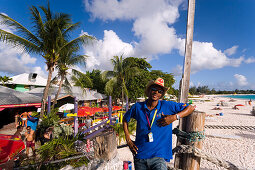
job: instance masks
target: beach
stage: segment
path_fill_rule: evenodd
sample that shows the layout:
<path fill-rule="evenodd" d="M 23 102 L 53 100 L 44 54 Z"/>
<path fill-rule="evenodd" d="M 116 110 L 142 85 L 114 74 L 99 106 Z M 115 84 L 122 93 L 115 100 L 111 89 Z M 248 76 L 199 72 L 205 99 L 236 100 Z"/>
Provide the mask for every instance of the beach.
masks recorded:
<path fill-rule="evenodd" d="M 205 128 L 205 138 L 203 141 L 203 146 L 202 150 L 206 153 L 213 157 L 230 162 L 236 166 L 240 169 L 245 170 L 255 170 L 255 129 L 251 130 L 246 127 L 255 126 L 255 116 L 252 116 L 250 112 L 251 112 L 253 106 L 255 106 L 255 101 L 252 102 L 250 106 L 246 100 L 236 99 L 232 100 L 229 98 L 213 95 L 209 95 L 202 98 L 198 98 L 193 100 L 193 105 L 196 105 L 196 110 L 201 111 L 206 113 L 205 124 L 206 126 L 212 125 L 216 126 L 214 125 L 219 125 L 226 129 L 210 128 Z M 118 154 L 119 158 L 123 161 L 133 161 L 133 157 L 127 146 L 124 148 L 118 149 Z M 210 162 L 202 159 L 200 167 L 201 170 L 220 170 L 226 168 L 219 167 Z M 177 136 L 173 135 L 173 149 L 176 145 L 176 137 Z M 173 128 L 177 126 L 179 122 L 175 121 L 173 124 Z M 244 106 L 237 106 L 238 110 L 233 109 L 234 106 L 240 104 Z M 169 164 L 172 168 L 173 166 L 174 160 L 171 160 Z M 211 110 L 218 107 L 223 110 Z M 219 116 L 221 112 L 223 116 Z M 232 129 L 227 129 L 229 128 L 234 128 Z"/>
<path fill-rule="evenodd" d="M 205 96 L 202 98 L 196 98 L 192 100 L 195 106 L 197 111 L 201 111 L 206 113 L 205 122 L 205 138 L 203 141 L 203 146 L 202 150 L 206 153 L 213 157 L 230 162 L 236 166 L 240 169 L 245 170 L 255 170 L 255 116 L 252 116 L 250 112 L 251 112 L 253 106 L 255 106 L 255 101 L 252 102 L 250 106 L 246 100 L 225 98 L 223 97 L 211 95 L 212 96 Z M 123 147 L 118 149 L 118 154 L 119 164 L 123 161 L 129 161 L 133 162 L 133 157 L 128 147 Z M 223 170 L 224 168 L 219 167 L 208 161 L 202 159 L 200 167 L 201 170 Z M 0 130 L 1 134 L 14 134 L 16 130 L 14 123 L 13 123 L 6 126 Z M 173 149 L 176 145 L 176 137 L 177 136 L 173 135 Z M 174 165 L 174 160 L 172 160 L 167 164 L 171 167 L 175 166 Z M 173 129 L 178 125 L 178 121 L 173 122 Z M 236 105 L 244 105 L 242 106 L 238 106 L 236 110 L 232 108 Z M 217 125 L 224 129 L 215 128 Z M 222 110 L 212 110 L 216 108 L 220 108 Z M 130 136 L 134 140 L 135 136 Z M 253 129 L 246 128 L 248 127 L 253 127 Z M 126 144 L 123 140 L 122 145 Z M 211 128 L 207 128 L 211 125 Z"/>

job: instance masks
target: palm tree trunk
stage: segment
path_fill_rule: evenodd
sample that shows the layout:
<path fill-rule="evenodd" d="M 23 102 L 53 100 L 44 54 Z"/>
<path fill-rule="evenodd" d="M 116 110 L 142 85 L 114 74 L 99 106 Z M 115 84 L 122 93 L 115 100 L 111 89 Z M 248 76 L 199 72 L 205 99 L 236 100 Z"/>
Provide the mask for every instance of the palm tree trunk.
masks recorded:
<path fill-rule="evenodd" d="M 62 75 L 61 74 L 61 79 L 57 93 L 56 93 L 54 101 L 52 106 L 53 110 L 54 108 L 57 103 L 57 99 L 60 93 L 63 83 L 65 77 Z"/>
<path fill-rule="evenodd" d="M 124 89 L 123 88 L 124 88 L 122 83 L 122 111 L 123 111 L 124 105 Z"/>
<path fill-rule="evenodd" d="M 45 86 L 43 97 L 41 106 L 40 119 L 42 119 L 45 111 L 46 101 L 48 94 L 49 89 L 52 76 L 53 68 L 54 67 L 50 67 L 48 70 L 48 77 L 46 87 Z M 51 104 L 49 101 L 48 104 Z"/>

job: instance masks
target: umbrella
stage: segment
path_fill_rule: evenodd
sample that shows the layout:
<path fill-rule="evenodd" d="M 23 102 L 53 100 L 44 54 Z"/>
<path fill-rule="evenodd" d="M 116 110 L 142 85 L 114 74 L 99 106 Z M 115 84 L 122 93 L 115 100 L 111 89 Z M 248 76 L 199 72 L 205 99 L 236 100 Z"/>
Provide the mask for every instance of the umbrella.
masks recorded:
<path fill-rule="evenodd" d="M 113 106 L 113 110 L 115 111 L 116 110 L 121 110 L 122 108 L 122 106 Z"/>
<path fill-rule="evenodd" d="M 7 162 L 8 161 L 12 159 L 16 156 L 23 150 L 25 149 L 25 145 L 23 141 L 19 138 L 15 137 L 16 136 L 10 135 L 0 134 L 0 165 Z"/>
<path fill-rule="evenodd" d="M 93 115 L 97 112 L 102 112 L 103 111 L 102 108 L 92 107 L 81 107 L 80 109 L 79 107 L 78 113 L 78 117 L 83 117 L 88 115 L 92 116 Z"/>
<path fill-rule="evenodd" d="M 234 105 L 237 106 L 245 106 L 242 104 L 236 104 L 238 105 Z"/>
<path fill-rule="evenodd" d="M 59 108 L 60 113 L 61 112 L 62 112 L 66 110 L 70 110 L 74 109 L 74 104 L 68 103 L 63 105 Z"/>

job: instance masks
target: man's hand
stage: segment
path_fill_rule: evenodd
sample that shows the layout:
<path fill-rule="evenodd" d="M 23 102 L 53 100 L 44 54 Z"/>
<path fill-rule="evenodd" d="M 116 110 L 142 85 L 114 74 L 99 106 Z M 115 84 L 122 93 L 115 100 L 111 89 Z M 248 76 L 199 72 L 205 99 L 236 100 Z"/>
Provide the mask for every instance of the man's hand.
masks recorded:
<path fill-rule="evenodd" d="M 137 147 L 134 143 L 134 140 L 133 142 L 130 138 L 128 141 L 127 139 L 127 143 L 130 149 L 133 154 L 137 154 L 138 147 L 137 149 Z"/>
<path fill-rule="evenodd" d="M 166 115 L 162 114 L 162 118 L 157 121 L 158 126 L 166 126 L 170 124 L 176 120 L 177 120 L 176 115 Z"/>

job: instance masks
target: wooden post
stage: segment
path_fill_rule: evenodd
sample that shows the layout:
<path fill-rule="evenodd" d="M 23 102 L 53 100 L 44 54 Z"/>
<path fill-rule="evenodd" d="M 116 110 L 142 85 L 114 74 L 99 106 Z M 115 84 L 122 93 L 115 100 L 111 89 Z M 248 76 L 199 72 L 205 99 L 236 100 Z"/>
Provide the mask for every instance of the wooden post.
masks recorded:
<path fill-rule="evenodd" d="M 107 129 L 109 130 L 105 131 L 96 137 L 95 136 L 94 150 L 95 158 L 100 159 L 104 159 L 102 160 L 108 161 L 114 158 L 117 154 L 117 148 L 116 133 L 114 130 L 110 129 Z"/>
<path fill-rule="evenodd" d="M 112 96 L 109 96 L 109 107 L 108 105 L 109 111 L 109 115 L 110 125 L 112 125 Z"/>
<path fill-rule="evenodd" d="M 48 100 L 47 111 L 47 115 L 49 115 L 51 110 L 51 96 L 48 96 Z"/>
<path fill-rule="evenodd" d="M 205 113 L 204 112 L 194 111 L 192 114 L 184 118 L 185 120 L 186 118 L 186 130 L 185 130 L 187 133 L 192 132 L 203 132 L 204 130 L 205 117 Z M 182 165 L 181 169 L 188 170 L 199 170 L 200 168 L 200 162 L 201 158 L 199 157 L 197 157 L 192 154 L 183 154 Z M 202 149 L 202 141 L 190 142 L 186 140 L 185 143 L 187 145 L 192 145 L 197 148 Z"/>
<path fill-rule="evenodd" d="M 74 116 L 74 136 L 76 136 L 78 132 L 78 117 L 76 116 Z M 74 114 L 78 114 L 78 105 L 76 97 L 74 97 Z"/>
<path fill-rule="evenodd" d="M 180 84 L 180 93 L 179 102 L 183 103 L 187 103 L 188 101 L 189 83 L 190 79 L 191 59 L 192 51 L 193 31 L 194 25 L 195 5 L 195 0 L 189 0 L 188 6 L 187 27 L 186 35 L 185 50 L 185 57 L 184 62 L 183 75 Z M 174 164 L 175 168 L 179 168 L 181 163 L 180 158 L 181 160 L 181 156 L 176 155 Z M 180 130 L 185 130 L 186 120 L 187 119 L 181 119 L 179 122 L 179 126 Z M 177 140 L 177 145 L 179 145 L 183 143 L 184 142 L 180 139 Z"/>

